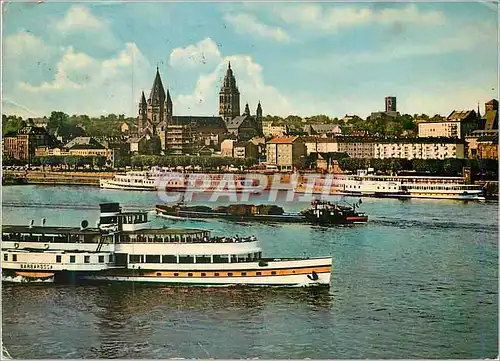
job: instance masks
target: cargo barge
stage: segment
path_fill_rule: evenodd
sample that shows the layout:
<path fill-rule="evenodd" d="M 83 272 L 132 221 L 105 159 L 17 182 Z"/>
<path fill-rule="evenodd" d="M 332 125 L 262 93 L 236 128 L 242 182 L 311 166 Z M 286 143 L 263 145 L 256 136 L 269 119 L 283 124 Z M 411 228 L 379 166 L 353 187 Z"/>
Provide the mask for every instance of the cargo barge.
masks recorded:
<path fill-rule="evenodd" d="M 166 205 L 156 205 L 156 214 L 163 217 L 177 219 L 182 219 L 197 218 L 206 219 L 219 218 L 231 221 L 248 222 L 308 223 L 310 224 L 327 225 L 365 223 L 369 220 L 367 215 L 355 210 L 361 203 L 361 201 L 352 205 L 345 205 L 333 202 L 327 202 L 315 200 L 311 203 L 311 207 L 300 212 L 286 213 L 281 207 L 274 205 L 255 205 L 235 204 L 227 206 L 221 206 L 214 208 L 206 206 L 186 206 L 181 203 L 172 206 Z"/>

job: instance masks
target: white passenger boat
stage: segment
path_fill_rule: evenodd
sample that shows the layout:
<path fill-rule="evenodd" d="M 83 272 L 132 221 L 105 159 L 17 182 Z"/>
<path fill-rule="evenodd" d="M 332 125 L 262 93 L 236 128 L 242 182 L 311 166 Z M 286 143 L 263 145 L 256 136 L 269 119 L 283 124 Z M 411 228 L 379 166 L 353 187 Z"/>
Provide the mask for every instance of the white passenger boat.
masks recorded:
<path fill-rule="evenodd" d="M 2 226 L 2 280 L 7 281 L 36 281 L 71 282 L 85 281 L 148 282 L 174 284 L 227 286 L 232 285 L 262 286 L 330 286 L 332 257 L 308 258 L 263 258 L 258 240 L 254 237 L 212 237 L 208 230 L 192 229 L 148 228 L 147 212 L 122 212 L 118 203 L 100 204 L 101 213 L 98 228 L 88 228 L 88 223 L 83 221 L 81 227 L 62 227 L 40 226 L 6 225 Z"/>
<path fill-rule="evenodd" d="M 389 176 L 375 175 L 365 170 L 358 170 L 357 175 L 334 175 L 332 185 L 332 191 L 336 194 L 359 196 L 366 196 L 396 198 L 420 198 L 443 199 L 471 201 L 485 201 L 483 188 L 478 185 L 466 184 L 463 177 L 414 176 Z"/>
<path fill-rule="evenodd" d="M 188 190 L 199 192 L 246 192 L 255 193 L 260 190 L 258 180 L 254 179 L 246 179 L 244 175 L 200 173 L 185 173 L 175 172 L 156 167 L 152 167 L 150 171 L 130 171 L 123 174 L 117 174 L 110 178 L 100 178 L 100 188 L 128 190 L 136 190 L 149 191 L 162 190 L 174 192 L 184 192 Z"/>
<path fill-rule="evenodd" d="M 100 188 L 119 189 L 130 190 L 151 191 L 155 191 L 157 188 L 157 179 L 152 177 L 148 171 L 130 171 L 124 174 L 117 174 L 112 177 L 114 178 L 100 178 Z"/>

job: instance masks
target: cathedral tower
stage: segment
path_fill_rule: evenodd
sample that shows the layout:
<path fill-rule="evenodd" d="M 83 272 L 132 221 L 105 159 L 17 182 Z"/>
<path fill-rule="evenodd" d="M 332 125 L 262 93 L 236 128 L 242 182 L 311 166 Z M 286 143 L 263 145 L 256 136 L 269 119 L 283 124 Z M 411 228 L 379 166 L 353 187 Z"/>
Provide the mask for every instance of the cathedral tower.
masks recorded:
<path fill-rule="evenodd" d="M 144 91 L 142 91 L 141 100 L 139 104 L 138 124 L 138 130 L 142 130 L 144 126 L 147 122 L 147 104 L 146 99 L 144 93 Z"/>
<path fill-rule="evenodd" d="M 156 74 L 151 91 L 147 102 L 143 91 L 139 102 L 138 129 L 139 133 L 142 133 L 148 129 L 151 133 L 156 133 L 157 128 L 160 130 L 165 128 L 167 124 L 171 121 L 173 113 L 173 106 L 169 91 L 165 92 L 162 82 L 158 67 L 157 68 Z"/>
<path fill-rule="evenodd" d="M 154 126 L 161 122 L 165 120 L 166 114 L 166 106 L 165 102 L 166 100 L 166 96 L 161 79 L 158 67 L 155 78 L 148 101 L 148 119 Z"/>
<path fill-rule="evenodd" d="M 230 61 L 219 93 L 219 114 L 226 122 L 240 115 L 240 94 L 236 84 L 236 81 L 232 71 Z"/>
<path fill-rule="evenodd" d="M 256 121 L 258 128 L 260 137 L 261 136 L 263 135 L 263 127 L 262 122 L 263 120 L 262 109 L 260 101 L 259 102 L 256 111 Z"/>
<path fill-rule="evenodd" d="M 249 116 L 250 116 L 250 112 L 248 103 L 246 103 L 244 114 L 244 115 Z"/>

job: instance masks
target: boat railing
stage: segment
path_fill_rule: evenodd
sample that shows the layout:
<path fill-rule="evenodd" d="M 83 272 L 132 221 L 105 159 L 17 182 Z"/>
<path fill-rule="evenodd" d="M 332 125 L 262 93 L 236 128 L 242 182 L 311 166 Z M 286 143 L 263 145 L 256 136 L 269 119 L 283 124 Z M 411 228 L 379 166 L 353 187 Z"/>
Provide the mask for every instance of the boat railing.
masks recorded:
<path fill-rule="evenodd" d="M 151 237 L 141 236 L 136 238 L 126 237 L 122 237 L 119 243 L 181 243 L 185 244 L 214 243 L 243 243 L 256 242 L 257 240 L 256 236 L 246 237 L 241 237 L 237 236 L 233 237 L 193 237 L 188 239 L 184 238 L 168 237 Z"/>

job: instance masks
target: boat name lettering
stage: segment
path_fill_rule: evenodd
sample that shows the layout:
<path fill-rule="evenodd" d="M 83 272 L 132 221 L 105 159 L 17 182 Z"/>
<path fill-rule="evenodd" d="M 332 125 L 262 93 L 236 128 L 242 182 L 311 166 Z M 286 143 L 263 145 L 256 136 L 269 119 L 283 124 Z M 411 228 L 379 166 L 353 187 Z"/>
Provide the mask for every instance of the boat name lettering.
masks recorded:
<path fill-rule="evenodd" d="M 52 269 L 52 265 L 48 264 L 21 264 L 21 269 L 42 269 L 46 270 L 48 269 Z"/>

